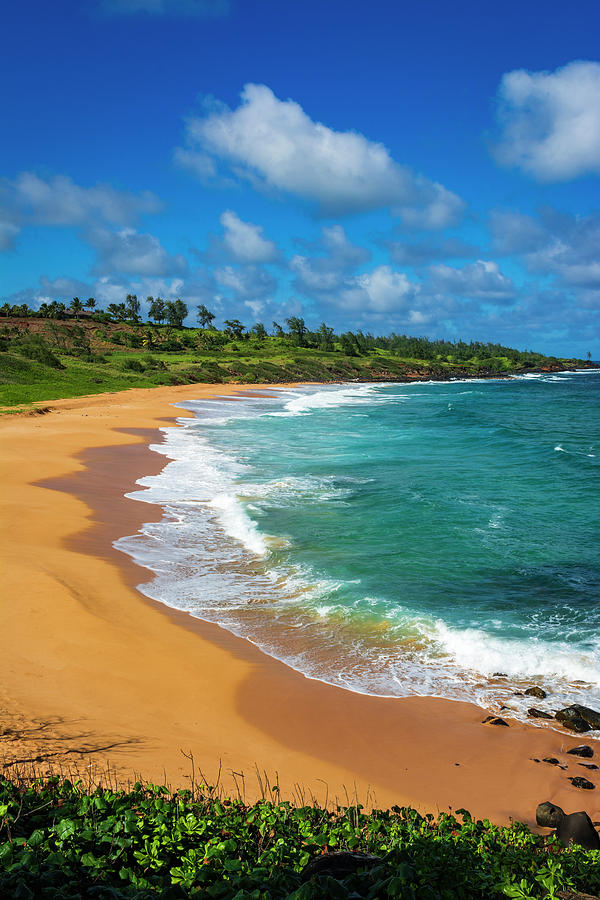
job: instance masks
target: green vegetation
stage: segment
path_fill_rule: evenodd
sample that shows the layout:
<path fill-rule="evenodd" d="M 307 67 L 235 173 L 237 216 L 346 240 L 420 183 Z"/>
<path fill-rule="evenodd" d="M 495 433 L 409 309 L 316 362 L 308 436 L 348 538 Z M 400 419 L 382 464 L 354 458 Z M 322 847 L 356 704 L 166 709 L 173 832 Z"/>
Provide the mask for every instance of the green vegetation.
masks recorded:
<path fill-rule="evenodd" d="M 286 319 L 285 328 L 274 321 L 272 335 L 261 322 L 248 329 L 238 319 L 226 319 L 223 332 L 211 326 L 215 315 L 201 304 L 196 315 L 202 327 L 191 328 L 181 325 L 189 310 L 181 300 L 165 302 L 160 298 L 148 297 L 148 308 L 154 322 L 141 322 L 140 304 L 135 295 L 129 295 L 123 304 L 110 304 L 106 311 L 97 310 L 93 297 L 83 303 L 75 297 L 69 306 L 54 302 L 34 312 L 23 306 L 0 306 L 0 405 L 6 407 L 69 397 L 155 385 L 197 383 L 280 383 L 294 381 L 396 381 L 494 375 L 590 365 L 582 360 L 557 359 L 529 351 L 519 351 L 496 344 L 452 342 L 394 334 L 384 337 L 348 331 L 338 335 L 324 323 L 313 333 L 299 316 Z"/>
<path fill-rule="evenodd" d="M 135 785 L 129 793 L 106 789 L 84 790 L 81 784 L 52 778 L 27 785 L 0 781 L 0 896 L 23 899 L 48 897 L 57 900 L 92 897 L 102 900 L 205 897 L 241 900 L 319 900 L 324 897 L 345 900 L 400 898 L 407 900 L 469 900 L 473 898 L 554 898 L 559 890 L 600 891 L 600 852 L 560 846 L 555 839 L 532 835 L 524 825 L 497 827 L 486 821 L 474 821 L 467 812 L 422 817 L 414 809 L 397 807 L 365 814 L 360 805 L 332 809 L 264 800 L 250 807 L 238 800 L 218 799 L 209 787 L 171 794 L 165 787 Z M 345 849 L 370 853 L 383 858 L 372 867 L 341 879 L 317 874 L 303 883 L 300 873 L 309 860 L 324 853 Z"/>

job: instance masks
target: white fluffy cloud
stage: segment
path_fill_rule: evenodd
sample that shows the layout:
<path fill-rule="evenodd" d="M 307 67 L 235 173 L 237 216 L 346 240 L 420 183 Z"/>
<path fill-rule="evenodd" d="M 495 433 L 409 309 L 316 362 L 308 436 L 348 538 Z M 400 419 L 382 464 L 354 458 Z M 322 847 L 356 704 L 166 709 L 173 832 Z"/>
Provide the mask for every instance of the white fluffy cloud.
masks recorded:
<path fill-rule="evenodd" d="M 339 225 L 323 228 L 319 241 L 307 245 L 316 255 L 295 255 L 290 262 L 290 269 L 295 275 L 294 286 L 298 292 L 330 307 L 354 314 L 362 321 L 370 315 L 380 316 L 388 314 L 407 322 L 422 324 L 422 314 L 412 306 L 420 290 L 419 286 L 409 280 L 405 273 L 395 271 L 388 265 L 379 265 L 369 271 L 355 274 L 355 270 L 371 258 L 369 251 L 349 241 L 343 228 Z"/>
<path fill-rule="evenodd" d="M 370 259 L 371 254 L 366 248 L 352 243 L 348 238 L 343 227 L 337 224 L 323 228 L 320 240 L 315 246 L 322 249 L 326 255 L 330 266 L 343 270 L 351 269 L 362 264 Z"/>
<path fill-rule="evenodd" d="M 482 254 L 480 248 L 470 244 L 457 237 L 448 237 L 440 240 L 430 241 L 389 241 L 384 243 L 390 254 L 390 258 L 395 264 L 403 266 L 420 266 L 438 260 L 454 258 L 475 258 Z"/>
<path fill-rule="evenodd" d="M 536 273 L 552 275 L 563 285 L 571 287 L 600 288 L 600 216 L 575 216 L 547 208 L 535 217 L 511 211 L 496 211 L 490 218 L 490 226 L 496 250 L 500 253 L 520 255 L 529 270 Z"/>
<path fill-rule="evenodd" d="M 479 260 L 460 269 L 442 264 L 432 265 L 429 270 L 429 289 L 435 292 L 448 293 L 462 297 L 494 302 L 512 300 L 516 295 L 516 290 L 511 279 L 501 273 L 497 262 Z"/>
<path fill-rule="evenodd" d="M 252 311 L 254 316 L 260 315 L 267 303 L 273 298 L 278 286 L 277 281 L 270 272 L 260 266 L 250 265 L 236 267 L 228 265 L 219 268 L 214 271 L 214 276 L 220 288 L 228 292 L 233 298 L 236 303 L 241 303 Z M 228 306 L 227 301 L 225 297 L 225 305 Z"/>
<path fill-rule="evenodd" d="M 102 184 L 87 188 L 77 185 L 68 176 L 58 176 L 45 180 L 32 173 L 24 172 L 12 183 L 12 187 L 16 203 L 34 224 L 63 225 L 79 225 L 98 218 L 110 223 L 124 225 L 128 224 L 142 214 L 157 212 L 162 207 L 157 197 L 147 190 L 137 195 L 127 191 L 118 191 L 108 185 Z"/>
<path fill-rule="evenodd" d="M 418 286 L 409 281 L 405 273 L 395 272 L 389 265 L 381 265 L 371 271 L 354 277 L 348 280 L 347 285 L 339 294 L 339 305 L 347 309 L 376 313 L 393 313 L 406 312 L 411 320 L 420 321 L 418 311 L 410 308 L 419 290 Z"/>
<path fill-rule="evenodd" d="M 290 270 L 296 275 L 295 286 L 299 291 L 308 295 L 331 292 L 341 288 L 347 275 L 370 258 L 369 251 L 349 241 L 342 226 L 338 224 L 323 228 L 320 240 L 306 245 L 315 255 L 310 256 L 297 254 L 290 260 Z"/>
<path fill-rule="evenodd" d="M 552 72 L 533 72 L 518 70 L 505 74 L 500 83 L 498 117 L 503 132 L 494 150 L 497 160 L 502 164 L 516 167 L 542 181 L 567 180 L 590 174 L 600 174 L 600 62 L 575 61 Z"/>
<path fill-rule="evenodd" d="M 6 249 L 12 245 L 22 227 L 27 225 L 68 226 L 83 226 L 101 222 L 113 225 L 128 226 L 142 215 L 157 212 L 162 208 L 159 199 L 148 190 L 137 194 L 126 191 L 119 191 L 106 184 L 100 184 L 89 188 L 78 185 L 67 176 L 60 175 L 47 178 L 42 178 L 32 172 L 23 172 L 13 180 L 5 179 L 0 183 L 0 247 Z"/>
<path fill-rule="evenodd" d="M 258 187 L 284 191 L 316 204 L 324 215 L 337 215 L 389 207 L 412 227 L 427 228 L 445 227 L 461 218 L 464 202 L 441 185 L 414 173 L 394 160 L 385 147 L 355 132 L 339 132 L 311 119 L 294 100 L 280 101 L 266 85 L 247 84 L 241 94 L 241 105 L 232 110 L 223 105 L 211 108 L 204 117 L 190 118 L 187 122 L 188 148 L 176 150 L 175 158 L 181 164 L 206 176 L 210 171 L 207 154 L 228 164 L 236 176 L 247 179 Z"/>
<path fill-rule="evenodd" d="M 188 270 L 185 258 L 179 254 L 171 257 L 153 234 L 141 233 L 129 228 L 113 231 L 103 228 L 95 228 L 88 231 L 85 236 L 87 241 L 98 253 L 98 258 L 94 268 L 94 273 L 117 273 L 134 275 L 142 277 L 182 274 Z"/>
<path fill-rule="evenodd" d="M 15 215 L 8 210 L 0 210 L 0 251 L 12 249 L 14 247 L 17 237 L 20 232 L 20 224 L 19 217 Z"/>
<path fill-rule="evenodd" d="M 247 263 L 262 263 L 275 261 L 278 257 L 278 251 L 275 243 L 263 237 L 261 226 L 242 221 L 235 212 L 228 210 L 221 215 L 219 220 L 225 231 L 223 242 L 225 248 L 236 261 Z"/>

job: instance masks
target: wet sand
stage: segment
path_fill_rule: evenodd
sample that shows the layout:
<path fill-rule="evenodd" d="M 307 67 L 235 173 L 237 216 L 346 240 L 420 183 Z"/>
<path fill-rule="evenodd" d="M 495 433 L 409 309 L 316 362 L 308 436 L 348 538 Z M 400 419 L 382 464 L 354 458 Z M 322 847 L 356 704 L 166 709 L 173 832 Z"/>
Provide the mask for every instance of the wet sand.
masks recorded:
<path fill-rule="evenodd" d="M 279 783 L 283 798 L 352 799 L 383 806 L 412 804 L 424 812 L 466 807 L 475 815 L 501 823 L 515 818 L 532 824 L 538 802 L 550 799 L 569 812 L 585 808 L 594 820 L 600 813 L 598 794 L 575 789 L 566 778 L 578 774 L 600 782 L 565 751 L 586 739 L 511 721 L 509 728 L 481 724 L 487 712 L 474 705 L 430 698 L 384 699 L 357 694 L 308 679 L 224 630 L 148 600 L 135 589 L 149 574 L 111 546 L 115 539 L 162 515 L 159 508 L 124 498 L 139 477 L 160 471 L 166 460 L 147 447 L 160 439 L 160 428 L 186 412 L 171 405 L 181 400 L 230 394 L 233 402 L 243 402 L 240 385 L 187 385 L 52 402 L 46 416 L 7 416 L 0 422 L 3 483 L 0 524 L 4 545 L 0 714 L 4 763 L 39 757 L 38 765 L 110 766 L 124 780 L 138 775 L 175 786 L 188 786 L 193 762 L 212 784 L 220 771 L 224 790 L 234 793 L 243 786 L 250 801 L 261 792 L 255 769 Z M 532 760 L 558 756 L 568 770 Z"/>

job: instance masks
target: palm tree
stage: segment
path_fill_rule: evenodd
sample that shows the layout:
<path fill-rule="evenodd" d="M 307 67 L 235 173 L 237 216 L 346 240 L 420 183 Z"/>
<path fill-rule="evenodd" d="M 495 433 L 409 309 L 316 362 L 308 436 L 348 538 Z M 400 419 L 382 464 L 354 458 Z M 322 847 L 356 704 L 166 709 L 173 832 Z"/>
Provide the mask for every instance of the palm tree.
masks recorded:
<path fill-rule="evenodd" d="M 93 311 L 94 310 L 96 306 L 96 302 L 94 298 L 90 297 L 85 303 L 85 307 L 91 311 Z"/>
<path fill-rule="evenodd" d="M 84 307 L 82 303 L 78 297 L 74 297 L 70 304 L 70 308 L 75 315 L 75 319 L 79 319 L 79 315 L 81 311 L 82 311 Z"/>
<path fill-rule="evenodd" d="M 136 294 L 128 294 L 126 298 L 126 317 L 134 321 L 135 324 L 139 323 L 140 317 L 139 315 L 140 311 L 140 303 Z"/>

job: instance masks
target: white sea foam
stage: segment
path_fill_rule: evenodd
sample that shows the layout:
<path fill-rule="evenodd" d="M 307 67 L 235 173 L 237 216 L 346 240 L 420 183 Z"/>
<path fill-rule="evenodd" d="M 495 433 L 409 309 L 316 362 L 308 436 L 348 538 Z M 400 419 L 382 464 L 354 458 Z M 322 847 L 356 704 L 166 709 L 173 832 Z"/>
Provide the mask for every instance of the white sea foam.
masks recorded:
<path fill-rule="evenodd" d="M 399 606 L 392 610 L 376 597 L 360 596 L 360 582 L 333 581 L 307 568 L 280 564 L 272 553 L 278 543 L 260 530 L 258 517 L 264 504 L 288 507 L 309 501 L 342 503 L 371 479 L 319 475 L 292 476 L 261 482 L 240 455 L 217 450 L 206 436 L 234 418 L 269 415 L 296 416 L 338 407 L 398 401 L 419 397 L 410 384 L 408 393 L 366 385 L 283 391 L 276 400 L 189 404 L 197 419 L 181 419 L 177 428 L 163 428 L 164 442 L 152 447 L 169 461 L 159 475 L 139 479 L 139 489 L 128 496 L 164 507 L 164 520 L 145 525 L 138 534 L 115 542 L 156 576 L 141 589 L 150 597 L 204 619 L 218 623 L 309 676 L 360 692 L 389 696 L 430 695 L 472 700 L 486 706 L 502 702 L 526 680 L 553 684 L 552 708 L 574 702 L 600 703 L 600 649 L 575 647 L 567 642 L 543 642 L 535 637 L 511 640 L 475 627 L 457 628 Z M 487 526 L 499 535 L 503 517 L 493 509 Z M 515 716 L 525 717 L 527 700 L 513 699 Z M 500 687 L 491 677 L 495 671 L 507 672 L 508 680 Z M 350 584 L 357 599 L 348 602 Z"/>
<path fill-rule="evenodd" d="M 288 398 L 284 404 L 284 409 L 270 412 L 270 416 L 284 417 L 297 416 L 309 413 L 315 410 L 336 408 L 341 406 L 372 402 L 378 396 L 377 387 L 371 384 L 362 383 L 348 386 L 339 386 L 320 389 L 316 391 L 302 390 L 296 391 L 290 390 L 284 395 Z"/>
<path fill-rule="evenodd" d="M 545 677 L 552 683 L 561 681 L 565 683 L 580 681 L 600 687 L 600 650 L 575 648 L 572 644 L 554 641 L 550 643 L 541 639 L 512 639 L 496 636 L 477 628 L 454 628 L 441 621 L 437 621 L 432 637 L 442 653 L 446 654 L 461 667 L 488 676 L 500 670 L 516 679 L 524 680 Z"/>
<path fill-rule="evenodd" d="M 238 540 L 253 553 L 260 557 L 266 555 L 267 549 L 265 538 L 259 531 L 256 525 L 245 512 L 243 508 L 234 494 L 219 493 L 210 501 L 209 506 L 218 511 L 221 524 L 230 536 Z"/>

